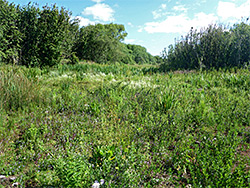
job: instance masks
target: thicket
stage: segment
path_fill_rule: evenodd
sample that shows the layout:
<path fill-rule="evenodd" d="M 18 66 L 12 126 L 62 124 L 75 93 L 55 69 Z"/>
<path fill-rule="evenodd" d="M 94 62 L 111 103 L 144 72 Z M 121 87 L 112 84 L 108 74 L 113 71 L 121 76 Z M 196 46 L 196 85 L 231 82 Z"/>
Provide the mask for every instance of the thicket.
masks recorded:
<path fill-rule="evenodd" d="M 0 21 L 1 19 L 0 28 L 0 58 L 2 62 L 28 66 L 52 66 L 57 64 L 62 59 L 72 56 L 72 49 L 75 35 L 78 29 L 76 25 L 77 22 L 70 20 L 71 13 L 63 8 L 59 9 L 56 5 L 50 7 L 46 5 L 39 9 L 38 5 L 29 3 L 27 6 L 16 6 L 12 3 L 10 4 L 6 1 L 0 1 Z"/>
<path fill-rule="evenodd" d="M 230 28 L 222 25 L 210 25 L 206 28 L 202 28 L 199 32 L 192 28 L 188 34 L 180 40 L 174 45 L 170 45 L 168 49 L 164 49 L 162 56 L 165 62 L 161 65 L 161 69 L 167 71 L 167 70 L 188 69 L 214 69 L 237 67 L 242 67 L 248 64 L 250 60 L 250 53 L 249 49 L 250 43 L 250 27 L 247 23 L 242 22 L 234 25 Z"/>
<path fill-rule="evenodd" d="M 25 6 L 16 5 L 5 0 L 0 0 L 0 62 L 22 65 L 29 67 L 39 66 L 37 67 L 53 66 L 58 64 L 61 62 L 76 63 L 80 60 L 84 60 L 93 61 L 99 63 L 116 62 L 120 62 L 128 64 L 140 64 L 156 62 L 153 56 L 148 53 L 145 48 L 137 45 L 127 45 L 122 42 L 127 35 L 127 34 L 123 25 L 115 24 L 97 24 L 79 28 L 78 19 L 72 19 L 70 12 L 64 8 L 59 9 L 56 5 L 49 7 L 48 5 L 44 6 L 40 9 L 38 5 L 30 3 Z"/>

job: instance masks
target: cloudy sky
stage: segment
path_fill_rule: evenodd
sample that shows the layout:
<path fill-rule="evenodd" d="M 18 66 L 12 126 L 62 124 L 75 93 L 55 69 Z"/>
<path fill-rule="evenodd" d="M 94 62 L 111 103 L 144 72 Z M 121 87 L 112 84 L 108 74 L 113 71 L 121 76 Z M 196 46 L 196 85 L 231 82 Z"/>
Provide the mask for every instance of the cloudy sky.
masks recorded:
<path fill-rule="evenodd" d="M 154 55 L 160 55 L 163 49 L 171 44 L 182 35 L 184 35 L 189 31 L 191 27 L 196 28 L 201 28 L 213 23 L 224 23 L 226 24 L 238 22 L 243 18 L 246 18 L 250 16 L 250 0 L 178 0 L 177 1 L 171 0 L 32 0 L 13 0 L 15 1 L 7 0 L 17 4 L 26 5 L 29 1 L 36 2 L 41 6 L 46 4 L 50 5 L 56 3 L 59 7 L 63 6 L 72 12 L 73 16 L 79 18 L 81 27 L 89 24 L 102 23 L 109 23 L 111 22 L 125 25 L 128 35 L 125 41 L 127 43 L 138 44 L 147 48 L 148 52 Z"/>

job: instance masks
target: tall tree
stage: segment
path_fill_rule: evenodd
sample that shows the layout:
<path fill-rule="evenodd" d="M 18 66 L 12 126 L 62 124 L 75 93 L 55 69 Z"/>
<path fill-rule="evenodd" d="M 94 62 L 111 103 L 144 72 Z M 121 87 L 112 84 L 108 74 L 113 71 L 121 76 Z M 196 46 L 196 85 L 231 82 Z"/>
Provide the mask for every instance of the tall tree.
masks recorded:
<path fill-rule="evenodd" d="M 168 51 L 166 49 L 163 51 L 163 55 L 164 63 L 161 67 L 163 70 L 167 70 L 172 69 L 172 70 L 181 69 L 195 69 L 204 68 L 209 69 L 213 68 L 220 69 L 218 68 L 241 67 L 245 65 L 243 64 L 250 62 L 250 53 L 249 49 L 250 41 L 250 26 L 243 22 L 235 25 L 233 27 L 229 28 L 222 25 L 210 25 L 206 28 L 202 28 L 199 32 L 191 30 L 185 37 L 174 45 L 171 45 Z"/>
<path fill-rule="evenodd" d="M 18 24 L 19 18 L 18 12 L 14 4 L 10 4 L 6 1 L 4 0 L 0 0 L 0 52 L 0 60 L 6 63 L 14 63 L 14 64 L 18 63 L 19 59 L 20 43 L 22 41 L 21 34 L 18 28 Z"/>
<path fill-rule="evenodd" d="M 147 51 L 145 47 L 138 45 L 128 44 L 127 47 L 129 50 L 130 54 L 137 65 L 138 64 L 152 64 L 156 63 L 156 59 L 149 53 Z"/>
<path fill-rule="evenodd" d="M 39 50 L 38 52 L 40 60 L 40 65 L 43 66 L 52 66 L 58 63 L 62 59 L 63 45 L 67 36 L 67 32 L 69 28 L 70 17 L 70 13 L 63 8 L 59 10 L 56 6 L 50 7 L 46 5 L 42 8 L 44 9 L 40 11 L 38 20 L 39 40 L 38 46 Z"/>
<path fill-rule="evenodd" d="M 119 61 L 120 57 L 117 52 L 122 49 L 120 42 L 123 41 L 127 34 L 123 25 L 121 25 L 110 23 L 112 24 L 107 24 L 103 25 L 103 24 L 90 25 L 86 27 L 82 27 L 80 30 L 77 41 L 76 40 L 75 50 L 79 58 L 82 59 L 94 61 L 98 63 L 104 63 L 108 61 L 115 62 L 115 61 Z"/>
<path fill-rule="evenodd" d="M 19 53 L 20 64 L 28 66 L 38 66 L 40 62 L 39 52 L 39 48 L 38 46 L 40 38 L 39 34 L 40 32 L 38 24 L 38 20 L 40 12 L 38 5 L 31 5 L 31 3 L 30 2 L 27 6 L 19 7 L 18 5 L 19 16 L 20 14 L 19 30 L 22 34 L 22 38 L 20 54 Z"/>

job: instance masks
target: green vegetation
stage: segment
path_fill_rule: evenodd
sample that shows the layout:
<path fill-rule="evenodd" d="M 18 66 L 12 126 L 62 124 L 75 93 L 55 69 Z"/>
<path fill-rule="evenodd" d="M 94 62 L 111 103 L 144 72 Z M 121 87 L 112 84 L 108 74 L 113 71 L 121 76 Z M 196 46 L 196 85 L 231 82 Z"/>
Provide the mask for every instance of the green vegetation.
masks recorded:
<path fill-rule="evenodd" d="M 10 187 L 9 177 L 14 177 L 21 187 L 91 187 L 95 181 L 105 180 L 103 187 L 250 187 L 250 106 L 249 41 L 250 27 L 244 23 L 236 24 L 228 30 L 221 26 L 210 26 L 198 32 L 192 29 L 188 35 L 180 41 L 164 50 L 162 57 L 150 55 L 143 46 L 122 43 L 127 34 L 123 25 L 113 24 L 97 24 L 79 28 L 78 20 L 71 20 L 71 13 L 62 8 L 44 6 L 41 10 L 35 3 L 22 7 L 0 0 L 0 150 L 0 186 Z"/>
<path fill-rule="evenodd" d="M 56 5 L 49 7 L 48 5 L 44 6 L 40 9 L 38 5 L 29 3 L 28 5 L 23 7 L 10 4 L 4 0 L 0 0 L 0 61 L 1 61 L 7 64 L 13 64 L 24 65 L 28 67 L 42 67 L 58 65 L 62 62 L 65 63 L 74 64 L 79 62 L 79 60 L 87 60 L 103 64 L 110 63 L 143 64 L 148 63 L 153 64 L 157 63 L 155 57 L 149 54 L 144 47 L 136 45 L 127 45 L 122 42 L 127 35 L 127 34 L 123 25 L 113 24 L 102 24 L 90 25 L 79 29 L 78 20 L 71 19 L 71 13 L 63 8 L 59 9 Z"/>
<path fill-rule="evenodd" d="M 48 66 L 52 66 L 58 64 L 62 58 L 68 58 L 72 53 L 72 45 L 75 33 L 77 32 L 78 27 L 74 21 L 70 21 L 70 13 L 61 7 L 60 11 L 55 5 L 52 7 L 44 6 L 42 10 L 38 9 L 38 5 L 31 5 L 31 3 L 23 7 L 13 5 L 15 4 L 10 4 L 6 1 L 0 0 L 0 18 L 1 22 L 0 33 L 0 58 L 2 62 L 28 66 L 37 66 L 41 67 Z"/>
<path fill-rule="evenodd" d="M 37 75 L 37 69 L 32 69 L 24 71 L 22 69 L 15 67 L 10 66 L 0 67 L 0 107 L 4 109 L 5 110 L 9 111 L 21 109 L 21 110 L 30 105 L 38 105 L 42 102 L 42 95 L 41 95 L 36 91 L 38 86 L 37 82 L 37 78 L 33 77 Z M 28 71 L 28 78 L 26 75 Z"/>
<path fill-rule="evenodd" d="M 123 25 L 111 24 L 107 24 L 105 25 L 101 24 L 98 24 L 94 25 L 90 25 L 86 27 L 82 27 L 79 32 L 79 36 L 75 45 L 77 56 L 81 59 L 93 61 L 99 63 L 105 63 L 109 61 L 112 62 L 116 62 L 120 61 L 124 57 L 123 56 L 120 52 L 122 48 L 121 42 L 127 35 L 127 34 Z"/>
<path fill-rule="evenodd" d="M 139 45 L 125 44 L 123 42 L 127 34 L 124 26 L 112 23 L 108 24 L 97 24 L 79 28 L 77 19 L 71 19 L 71 13 L 63 8 L 59 9 L 55 4 L 51 8 L 47 5 L 40 9 L 38 5 L 29 3 L 28 5 L 23 7 L 10 4 L 5 0 L 0 0 L 0 20 L 4 20 L 0 22 L 0 61 L 7 64 L 25 65 L 27 67 L 51 67 L 61 63 L 76 64 L 81 60 L 85 60 L 95 62 L 101 64 L 112 64 L 116 63 L 133 64 L 160 64 L 160 71 L 180 70 L 215 69 L 236 67 L 241 68 L 245 66 L 249 66 L 250 58 L 249 46 L 250 44 L 250 27 L 248 21 L 235 24 L 231 27 L 222 25 L 210 25 L 206 28 L 201 28 L 200 31 L 191 28 L 190 32 L 184 37 L 182 36 L 174 45 L 170 45 L 168 49 L 164 49 L 161 56 L 153 56 L 147 52 L 146 48 Z"/>
<path fill-rule="evenodd" d="M 249 187 L 250 181 L 249 163 L 250 109 L 249 97 L 250 81 L 249 70 L 242 69 L 229 71 L 189 72 L 180 72 L 164 74 L 150 72 L 148 67 L 115 64 L 111 65 L 85 64 L 61 65 L 56 68 L 43 70 L 36 68 L 1 66 L 1 86 L 1 97 L 0 136 L 0 172 L 7 176 L 15 175 L 21 186 L 30 187 L 46 186 L 63 187 L 89 187 L 97 180 L 104 179 L 106 187 L 156 187 L 179 186 L 184 187 L 189 184 L 193 187 Z M 16 77 L 23 79 L 19 79 L 20 85 L 16 84 Z"/>
<path fill-rule="evenodd" d="M 229 68 L 236 67 L 241 68 L 245 66 L 249 66 L 250 58 L 250 53 L 249 49 L 250 41 L 250 26 L 246 23 L 242 22 L 237 24 L 230 28 L 226 27 L 222 25 L 211 25 L 206 28 L 202 28 L 199 33 L 197 30 L 191 29 L 189 33 L 174 45 L 170 45 L 168 51 L 166 48 L 163 52 L 164 63 L 162 64 L 161 69 L 165 71 L 181 69 L 179 70 L 208 69 L 212 69 Z"/>

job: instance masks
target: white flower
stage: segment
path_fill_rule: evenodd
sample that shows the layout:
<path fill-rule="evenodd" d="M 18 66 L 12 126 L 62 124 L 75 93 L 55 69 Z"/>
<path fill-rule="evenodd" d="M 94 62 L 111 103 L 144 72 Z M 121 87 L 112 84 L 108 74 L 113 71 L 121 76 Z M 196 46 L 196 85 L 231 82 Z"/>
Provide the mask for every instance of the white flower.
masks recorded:
<path fill-rule="evenodd" d="M 92 185 L 92 188 L 99 188 L 100 187 L 100 183 L 98 181 L 94 181 L 96 182 Z"/>
<path fill-rule="evenodd" d="M 104 183 L 104 179 L 102 179 L 101 178 L 100 183 L 96 180 L 94 184 L 93 183 L 92 188 L 99 188 L 101 184 L 102 186 Z"/>
<path fill-rule="evenodd" d="M 104 183 L 104 179 L 101 179 L 100 181 L 100 185 L 103 185 Z"/>

